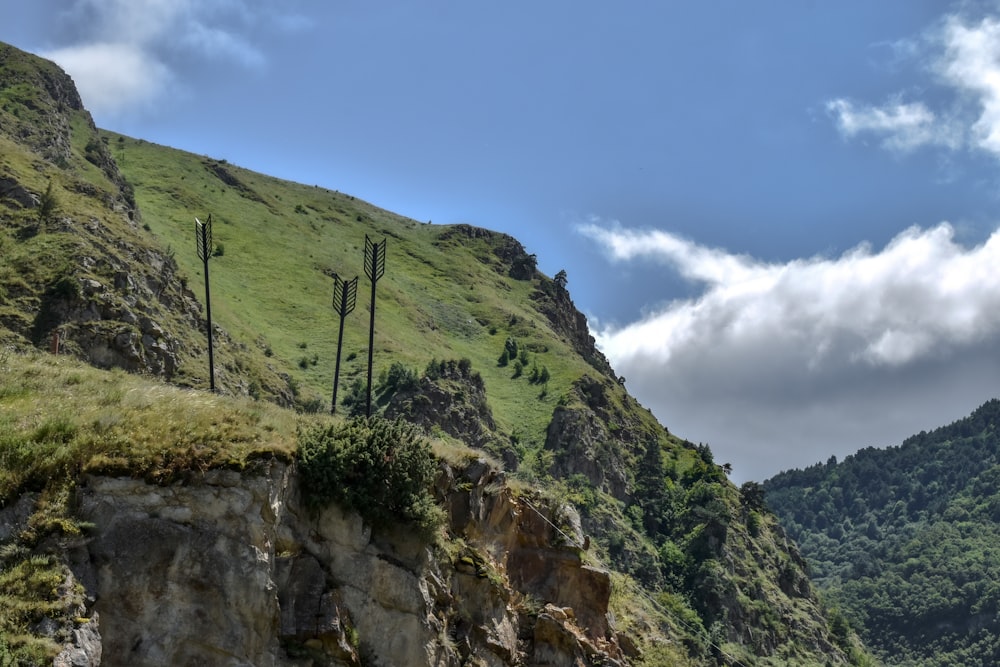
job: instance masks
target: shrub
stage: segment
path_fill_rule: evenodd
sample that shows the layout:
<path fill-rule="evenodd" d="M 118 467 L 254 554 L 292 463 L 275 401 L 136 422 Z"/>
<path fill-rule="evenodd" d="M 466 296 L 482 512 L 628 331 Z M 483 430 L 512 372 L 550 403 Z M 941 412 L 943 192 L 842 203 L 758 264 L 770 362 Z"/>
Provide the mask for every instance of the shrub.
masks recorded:
<path fill-rule="evenodd" d="M 299 466 L 305 503 L 312 509 L 316 510 L 334 502 L 349 510 L 357 511 L 371 526 L 380 527 L 400 522 L 416 525 L 427 538 L 442 524 L 443 512 L 434 503 L 430 493 L 436 465 L 429 445 L 412 424 L 375 417 L 353 419 L 342 424 L 320 425 L 301 433 L 299 439 Z"/>
<path fill-rule="evenodd" d="M 377 395 L 388 398 L 400 391 L 408 390 L 416 388 L 418 384 L 418 377 L 416 372 L 408 368 L 403 364 L 399 362 L 393 362 L 389 369 L 380 376 L 378 384 L 375 390 Z"/>
<path fill-rule="evenodd" d="M 299 401 L 298 406 L 303 413 L 316 414 L 324 410 L 326 406 L 324 399 L 314 395 L 310 397 Z"/>
<path fill-rule="evenodd" d="M 360 378 L 355 378 L 349 386 L 347 394 L 342 400 L 342 404 L 347 408 L 349 416 L 354 417 L 364 416 L 367 410 L 368 397 L 366 383 Z"/>

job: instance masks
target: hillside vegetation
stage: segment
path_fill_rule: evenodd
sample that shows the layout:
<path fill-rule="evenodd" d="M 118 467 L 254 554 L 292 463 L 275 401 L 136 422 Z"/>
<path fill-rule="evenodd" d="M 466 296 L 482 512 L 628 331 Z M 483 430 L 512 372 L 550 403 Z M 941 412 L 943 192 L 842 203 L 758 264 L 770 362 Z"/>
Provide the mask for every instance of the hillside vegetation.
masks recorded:
<path fill-rule="evenodd" d="M 994 665 L 1000 663 L 1000 550 L 1000 401 L 993 399 L 956 423 L 908 438 L 900 446 L 884 449 L 866 448 L 840 462 L 835 459 L 800 470 L 785 472 L 765 482 L 767 500 L 808 561 L 813 578 L 887 665 Z"/>
<path fill-rule="evenodd" d="M 754 485 L 734 488 L 708 449 L 673 435 L 630 396 L 594 344 L 563 280 L 538 273 L 534 256 L 512 237 L 467 225 L 437 226 L 406 219 L 339 192 L 283 181 L 227 164 L 225 158 L 201 156 L 96 129 L 67 77 L 52 64 L 0 44 L 0 344 L 9 371 L 0 375 L 0 510 L 29 498 L 62 497 L 47 533 L 5 535 L 0 565 L 8 574 L 37 558 L 57 568 L 56 543 L 44 538 L 72 525 L 72 490 L 85 474 L 125 474 L 164 484 L 213 467 L 248 468 L 257 457 L 298 457 L 298 435 L 310 421 L 337 435 L 346 416 L 360 412 L 366 378 L 370 287 L 363 272 L 365 239 L 387 240 L 386 272 L 377 289 L 374 355 L 375 412 L 418 424 L 441 458 L 470 447 L 527 491 L 542 488 L 550 504 L 578 506 L 594 562 L 616 570 L 613 608 L 622 627 L 635 633 L 634 661 L 646 664 L 865 664 L 868 659 L 848 629 L 825 618 L 794 546 L 786 542 Z M 212 216 L 214 231 L 210 274 L 218 395 L 209 394 L 203 266 L 195 250 L 194 219 Z M 334 275 L 360 278 L 357 308 L 346 320 L 337 417 L 329 417 L 338 322 L 331 306 Z M 8 629 L 7 643 L 25 646 L 35 620 L 27 614 Z"/>

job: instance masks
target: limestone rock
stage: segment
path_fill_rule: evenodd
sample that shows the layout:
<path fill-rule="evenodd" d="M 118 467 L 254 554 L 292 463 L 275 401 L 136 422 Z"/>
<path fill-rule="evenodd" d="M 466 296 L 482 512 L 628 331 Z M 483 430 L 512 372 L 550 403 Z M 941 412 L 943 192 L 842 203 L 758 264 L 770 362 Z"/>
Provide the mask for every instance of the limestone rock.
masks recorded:
<path fill-rule="evenodd" d="M 72 641 L 67 643 L 59 654 L 54 658 L 53 667 L 98 667 L 102 662 L 102 652 L 103 648 L 99 631 L 99 615 L 95 614 L 94 616 L 72 631 Z"/>
<path fill-rule="evenodd" d="M 553 524 L 557 513 L 514 498 L 497 472 L 473 460 L 467 470 L 449 470 L 441 493 L 463 495 L 465 511 L 453 517 L 453 527 L 466 535 L 466 556 L 455 560 L 403 530 L 376 534 L 357 516 L 332 506 L 313 516 L 301 505 L 294 468 L 273 462 L 254 474 L 210 470 L 199 478 L 161 487 L 130 478 L 88 477 L 78 493 L 79 517 L 95 524 L 87 541 L 76 545 L 67 558 L 93 609 L 90 619 L 75 629 L 74 639 L 60 655 L 58 665 L 127 665 L 199 664 L 277 667 L 305 665 L 374 665 L 398 667 L 546 664 L 617 664 L 622 656 L 606 616 L 610 583 L 606 572 L 583 565 Z M 530 597 L 550 604 L 547 614 L 526 614 L 518 601 Z M 0 514 L 0 524 L 16 525 L 21 514 L 14 506 Z"/>

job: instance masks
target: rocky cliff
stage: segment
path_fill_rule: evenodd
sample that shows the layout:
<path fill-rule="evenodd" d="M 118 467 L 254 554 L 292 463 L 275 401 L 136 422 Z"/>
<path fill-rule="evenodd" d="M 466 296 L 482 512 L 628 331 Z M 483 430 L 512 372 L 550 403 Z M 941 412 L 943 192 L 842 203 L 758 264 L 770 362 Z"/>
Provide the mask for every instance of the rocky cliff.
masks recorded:
<path fill-rule="evenodd" d="M 607 613 L 611 586 L 608 571 L 584 564 L 578 546 L 584 539 L 568 508 L 555 513 L 544 504 L 514 494 L 498 473 L 481 460 L 471 460 L 460 470 L 441 464 L 436 490 L 448 511 L 450 539 L 433 545 L 402 533 L 376 534 L 358 516 L 330 507 L 314 515 L 303 508 L 293 467 L 273 460 L 260 462 L 252 472 L 213 470 L 178 484 L 158 485 L 131 478 L 87 476 L 76 491 L 76 517 L 91 526 L 84 539 L 59 538 L 59 554 L 68 567 L 78 606 L 70 633 L 49 618 L 38 625 L 55 638 L 61 629 L 68 642 L 56 665 L 390 665 L 399 667 L 433 665 L 616 665 L 624 661 L 613 618 Z M 28 502 L 0 511 L 0 526 L 6 536 L 26 528 L 32 509 Z"/>

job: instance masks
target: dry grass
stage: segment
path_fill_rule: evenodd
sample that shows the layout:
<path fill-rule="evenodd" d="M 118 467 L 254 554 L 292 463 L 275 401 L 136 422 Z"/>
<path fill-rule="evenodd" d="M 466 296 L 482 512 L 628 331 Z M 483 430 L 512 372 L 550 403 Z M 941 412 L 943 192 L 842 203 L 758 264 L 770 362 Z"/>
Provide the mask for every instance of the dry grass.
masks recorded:
<path fill-rule="evenodd" d="M 289 460 L 295 452 L 295 434 L 302 417 L 272 405 L 169 386 L 147 378 L 93 369 L 71 359 L 38 354 L 10 354 L 0 375 L 0 500 L 8 500 L 26 489 L 40 490 L 55 479 L 69 480 L 84 472 L 132 475 L 162 481 L 183 473 L 222 466 L 244 469 L 253 459 L 273 455 Z"/>

